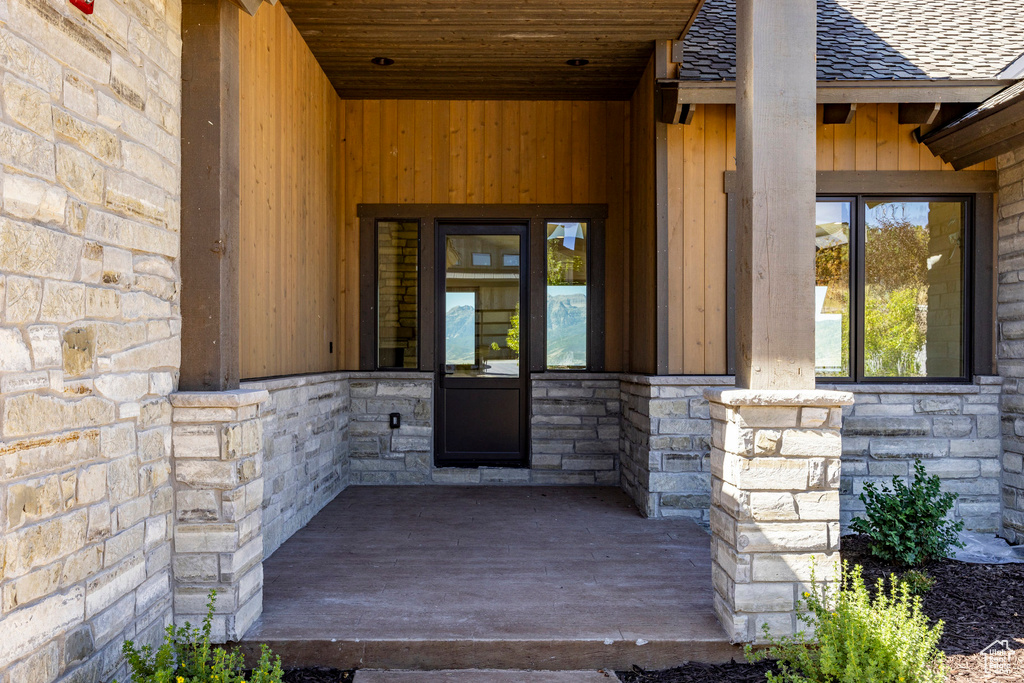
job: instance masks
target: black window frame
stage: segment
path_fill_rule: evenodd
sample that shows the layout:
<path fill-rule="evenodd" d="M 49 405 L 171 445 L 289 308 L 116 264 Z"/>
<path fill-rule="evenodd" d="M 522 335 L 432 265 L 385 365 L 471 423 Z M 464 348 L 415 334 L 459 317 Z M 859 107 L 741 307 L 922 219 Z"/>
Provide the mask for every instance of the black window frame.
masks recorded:
<path fill-rule="evenodd" d="M 592 266 L 594 247 L 592 238 L 595 234 L 594 219 L 578 218 L 544 218 L 541 225 L 541 235 L 534 237 L 541 240 L 544 248 L 544 257 L 541 270 L 542 274 L 541 286 L 544 305 L 543 323 L 539 333 L 543 340 L 543 349 L 542 364 L 544 372 L 561 373 L 581 373 L 594 372 L 594 340 L 597 330 L 595 329 L 593 295 L 597 288 L 593 287 Z M 547 255 L 548 225 L 560 223 L 580 223 L 586 226 L 586 323 L 586 347 L 587 361 L 585 366 L 565 368 L 549 367 L 547 363 L 547 335 L 548 327 L 547 312 L 548 264 Z M 603 331 L 603 316 L 601 323 Z"/>
<path fill-rule="evenodd" d="M 605 270 L 604 232 L 609 213 L 607 204 L 360 204 L 356 208 L 359 230 L 359 269 L 357 298 L 359 309 L 358 350 L 358 370 L 362 372 L 437 372 L 435 342 L 436 273 L 435 242 L 439 223 L 482 221 L 492 223 L 525 221 L 529 224 L 528 285 L 529 293 L 528 312 L 532 329 L 544 332 L 531 334 L 529 340 L 529 374 L 605 372 Z M 586 222 L 590 230 L 588 237 L 588 364 L 586 368 L 548 370 L 546 366 L 546 224 L 551 221 Z M 382 368 L 378 366 L 377 274 L 377 221 L 417 222 L 419 235 L 418 280 L 418 368 Z"/>
<path fill-rule="evenodd" d="M 849 351 L 851 375 L 846 377 L 822 375 L 815 377 L 818 384 L 959 384 L 970 383 L 975 375 L 975 331 L 976 305 L 975 282 L 976 252 L 975 229 L 977 195 L 972 193 L 888 193 L 865 192 L 861 193 L 818 193 L 815 201 L 847 202 L 851 204 L 850 244 L 849 249 L 850 305 L 851 309 Z M 930 376 L 920 377 L 909 376 L 887 377 L 866 375 L 864 370 L 866 261 L 866 204 L 873 200 L 882 201 L 927 202 L 962 202 L 963 235 L 961 329 L 961 344 L 962 372 L 959 376 L 935 377 Z"/>

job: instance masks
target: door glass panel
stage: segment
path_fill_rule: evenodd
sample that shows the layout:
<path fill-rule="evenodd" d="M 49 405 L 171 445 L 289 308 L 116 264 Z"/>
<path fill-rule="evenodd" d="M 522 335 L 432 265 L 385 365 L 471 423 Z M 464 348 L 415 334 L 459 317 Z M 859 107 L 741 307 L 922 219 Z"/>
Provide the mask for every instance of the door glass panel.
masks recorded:
<path fill-rule="evenodd" d="M 865 209 L 865 287 L 864 374 L 868 377 L 957 377 L 963 373 L 964 225 L 964 204 L 958 201 L 883 201 L 867 201 Z"/>
<path fill-rule="evenodd" d="M 519 377 L 520 286 L 521 272 L 519 263 L 520 239 L 517 235 L 479 235 L 448 235 L 446 246 L 445 299 L 445 351 L 446 373 L 459 377 Z"/>
<path fill-rule="evenodd" d="M 579 369 L 587 367 L 587 224 L 579 222 L 547 222 L 547 331 L 547 368 L 552 369 Z"/>
<path fill-rule="evenodd" d="M 850 231 L 852 204 L 847 201 L 819 201 L 816 206 L 816 228 L 815 241 L 816 257 L 815 308 L 815 344 L 816 372 L 818 376 L 839 377 L 850 377 Z"/>

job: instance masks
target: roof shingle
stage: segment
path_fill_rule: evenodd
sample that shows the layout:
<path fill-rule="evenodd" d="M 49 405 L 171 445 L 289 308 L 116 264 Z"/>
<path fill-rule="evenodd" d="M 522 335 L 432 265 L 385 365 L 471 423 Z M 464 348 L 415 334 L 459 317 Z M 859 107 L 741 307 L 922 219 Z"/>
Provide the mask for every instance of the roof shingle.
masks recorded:
<path fill-rule="evenodd" d="M 1024 4 L 1018 0 L 818 0 L 817 68 L 819 80 L 967 80 L 994 79 L 1024 52 Z M 705 0 L 704 6 L 683 41 L 679 79 L 699 81 L 735 80 L 735 0 Z"/>

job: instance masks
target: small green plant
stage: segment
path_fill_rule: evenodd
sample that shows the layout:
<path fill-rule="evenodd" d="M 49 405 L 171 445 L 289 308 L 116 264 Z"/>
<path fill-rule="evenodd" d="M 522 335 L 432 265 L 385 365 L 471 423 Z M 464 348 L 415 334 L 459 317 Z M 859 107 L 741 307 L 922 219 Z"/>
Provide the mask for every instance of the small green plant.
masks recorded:
<path fill-rule="evenodd" d="M 921 610 L 920 598 L 912 595 L 906 583 L 891 578 L 888 591 L 880 578 L 873 596 L 866 589 L 859 564 L 851 570 L 845 562 L 837 585 L 816 584 L 812 574 L 812 586 L 800 602 L 799 618 L 813 631 L 816 643 L 809 641 L 803 631 L 792 637 L 773 638 L 766 624 L 764 630 L 771 647 L 759 651 L 746 646 L 747 659 L 752 662 L 774 658 L 778 673 L 767 673 L 769 683 L 939 683 L 946 679 L 945 654 L 936 647 L 943 631 L 943 621 L 929 627 L 927 616 Z"/>
<path fill-rule="evenodd" d="M 923 595 L 931 590 L 935 586 L 936 579 L 923 570 L 912 569 L 903 573 L 900 577 L 900 581 L 906 584 L 911 594 L 916 595 Z"/>
<path fill-rule="evenodd" d="M 891 490 L 883 484 L 880 492 L 873 482 L 866 483 L 860 498 L 866 507 L 866 518 L 856 517 L 851 522 L 852 530 L 869 535 L 869 552 L 883 561 L 903 566 L 919 566 L 931 560 L 947 557 L 951 547 L 963 547 L 957 536 L 964 526 L 962 521 L 955 521 L 945 518 L 959 496 L 950 492 L 940 493 L 941 479 L 937 476 L 928 476 L 920 460 L 915 460 L 913 481 L 909 486 L 898 476 L 893 477 Z"/>
<path fill-rule="evenodd" d="M 187 621 L 182 628 L 168 625 L 163 644 L 154 652 L 149 644 L 137 649 L 133 641 L 125 641 L 122 652 L 130 665 L 133 683 L 281 683 L 283 674 L 279 657 L 274 656 L 266 645 L 261 645 L 261 657 L 256 667 L 247 675 L 244 666 L 243 656 L 237 651 L 229 652 L 212 644 L 210 640 L 216 591 L 211 589 L 208 597 L 207 612 L 201 629 L 192 627 Z"/>

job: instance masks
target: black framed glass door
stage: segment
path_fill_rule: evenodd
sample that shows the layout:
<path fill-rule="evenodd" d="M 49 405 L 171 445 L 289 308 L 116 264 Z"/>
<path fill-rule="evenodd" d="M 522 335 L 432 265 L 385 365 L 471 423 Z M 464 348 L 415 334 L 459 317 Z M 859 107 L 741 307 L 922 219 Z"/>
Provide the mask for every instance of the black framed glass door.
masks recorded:
<path fill-rule="evenodd" d="M 436 357 L 439 361 L 437 394 L 436 466 L 526 466 L 528 462 L 529 321 L 527 224 L 485 224 L 475 223 L 439 223 L 437 234 Z"/>

